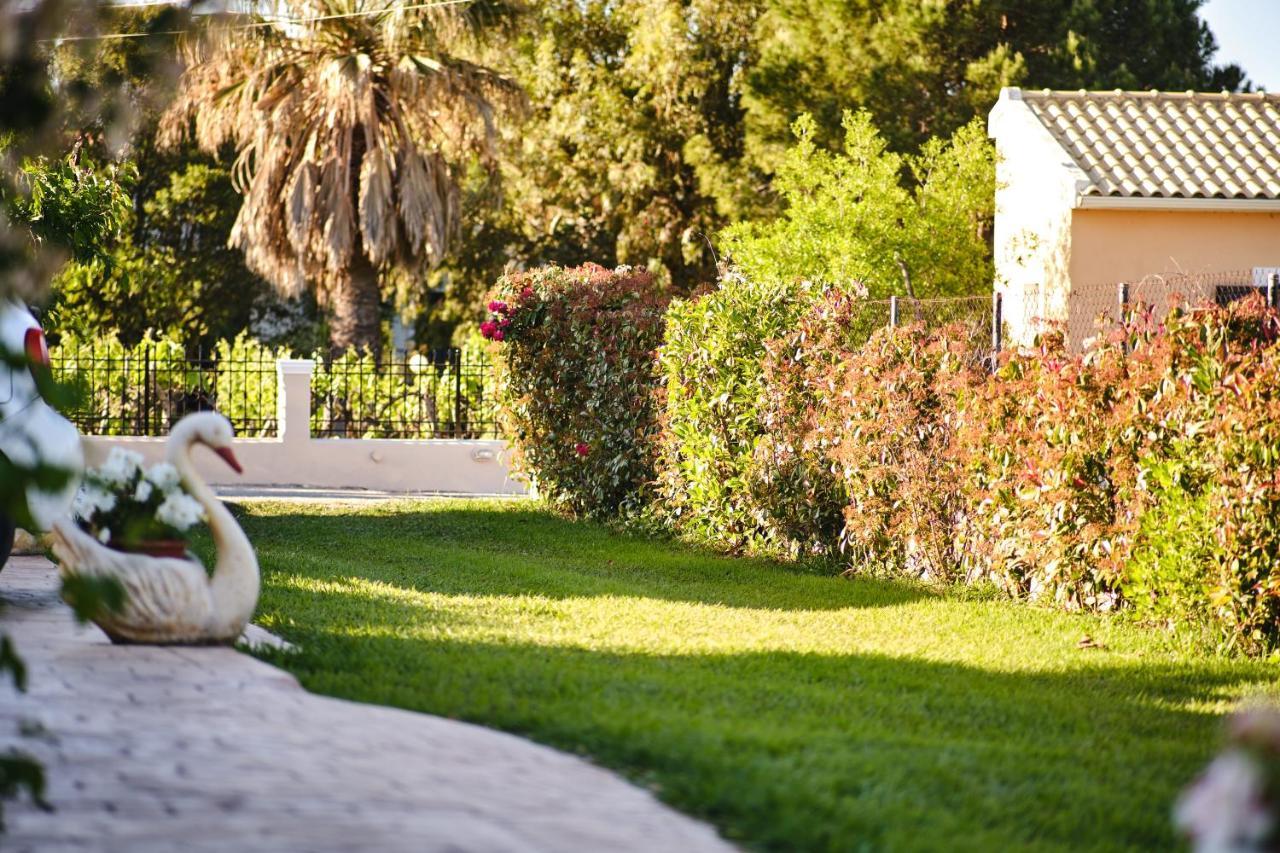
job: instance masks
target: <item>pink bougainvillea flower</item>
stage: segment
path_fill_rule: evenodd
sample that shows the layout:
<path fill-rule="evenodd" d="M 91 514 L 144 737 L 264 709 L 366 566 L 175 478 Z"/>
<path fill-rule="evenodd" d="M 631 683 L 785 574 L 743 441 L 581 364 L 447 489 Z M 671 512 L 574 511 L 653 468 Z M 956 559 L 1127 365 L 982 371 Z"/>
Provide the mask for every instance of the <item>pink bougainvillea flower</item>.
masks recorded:
<path fill-rule="evenodd" d="M 527 300 L 533 297 L 534 293 L 533 288 L 529 286 L 525 286 L 521 291 L 520 296 L 522 300 Z"/>
<path fill-rule="evenodd" d="M 496 324 L 491 321 L 485 321 L 480 324 L 480 331 L 483 337 L 487 339 L 492 338 L 496 330 Z"/>
<path fill-rule="evenodd" d="M 579 442 L 575 446 L 575 451 L 579 457 L 586 457 L 590 451 L 590 446 L 586 443 Z"/>
<path fill-rule="evenodd" d="M 505 336 L 505 333 L 503 329 L 500 328 L 493 331 L 492 335 L 492 339 L 500 342 L 504 340 Z"/>

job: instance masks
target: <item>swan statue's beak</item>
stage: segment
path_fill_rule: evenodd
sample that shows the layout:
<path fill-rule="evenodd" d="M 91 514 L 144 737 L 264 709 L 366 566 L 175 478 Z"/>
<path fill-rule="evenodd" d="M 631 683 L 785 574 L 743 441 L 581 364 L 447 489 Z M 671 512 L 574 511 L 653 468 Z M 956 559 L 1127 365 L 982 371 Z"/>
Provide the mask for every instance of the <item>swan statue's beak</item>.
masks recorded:
<path fill-rule="evenodd" d="M 215 453 L 219 456 L 238 474 L 244 473 L 242 467 L 238 461 L 230 447 L 222 447 L 220 448 L 213 448 Z"/>

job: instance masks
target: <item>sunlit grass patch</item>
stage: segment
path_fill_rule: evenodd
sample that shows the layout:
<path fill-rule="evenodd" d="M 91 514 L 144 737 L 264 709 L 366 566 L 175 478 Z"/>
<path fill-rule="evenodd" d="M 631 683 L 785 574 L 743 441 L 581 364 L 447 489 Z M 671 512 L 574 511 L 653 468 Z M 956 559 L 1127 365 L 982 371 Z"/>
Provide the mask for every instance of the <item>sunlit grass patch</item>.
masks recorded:
<path fill-rule="evenodd" d="M 585 754 L 652 787 L 672 805 L 713 821 L 725 835 L 754 847 L 780 849 L 1087 849 L 1168 848 L 1171 799 L 1214 750 L 1221 716 L 1247 694 L 1277 693 L 1270 667 L 1264 663 L 1185 657 L 1161 637 L 1112 619 L 1058 613 L 976 596 L 940 596 L 914 586 L 826 577 L 759 560 L 734 559 L 554 518 L 531 503 L 439 501 L 354 509 L 258 504 L 248 507 L 244 525 L 258 547 L 265 577 L 260 619 L 303 650 L 279 661 L 319 692 L 472 720 Z M 1085 633 L 1103 648 L 1077 648 Z"/>

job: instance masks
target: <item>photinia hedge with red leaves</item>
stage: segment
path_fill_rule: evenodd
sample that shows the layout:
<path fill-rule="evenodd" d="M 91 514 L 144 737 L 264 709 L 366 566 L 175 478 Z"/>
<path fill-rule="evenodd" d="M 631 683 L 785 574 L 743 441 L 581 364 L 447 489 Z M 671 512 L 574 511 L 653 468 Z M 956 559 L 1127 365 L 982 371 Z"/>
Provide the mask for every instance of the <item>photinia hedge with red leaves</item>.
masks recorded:
<path fill-rule="evenodd" d="M 833 501 L 844 501 L 842 530 L 827 547 L 844 549 L 853 571 L 890 570 L 940 583 L 992 580 L 1008 594 L 1073 609 L 1124 610 L 1138 619 L 1226 649 L 1262 653 L 1280 644 L 1280 316 L 1257 300 L 1175 309 L 1160 322 L 1140 309 L 1081 353 L 1070 352 L 1059 334 L 1047 334 L 1033 347 L 1005 353 L 993 376 L 975 359 L 964 326 L 929 331 L 916 325 L 878 332 L 860 347 L 847 336 L 850 313 L 836 296 L 818 304 L 793 335 L 772 346 L 768 372 L 774 416 L 764 448 L 774 479 L 758 481 L 758 501 L 791 536 L 808 544 L 829 535 Z"/>
<path fill-rule="evenodd" d="M 666 297 L 649 272 L 622 267 L 612 270 L 589 264 L 575 268 L 552 266 L 508 274 L 497 283 L 481 333 L 496 342 L 500 355 L 502 416 L 513 446 L 513 463 L 551 504 L 575 516 L 606 517 L 642 506 L 644 492 L 654 478 L 660 387 L 655 352 L 662 342 Z"/>

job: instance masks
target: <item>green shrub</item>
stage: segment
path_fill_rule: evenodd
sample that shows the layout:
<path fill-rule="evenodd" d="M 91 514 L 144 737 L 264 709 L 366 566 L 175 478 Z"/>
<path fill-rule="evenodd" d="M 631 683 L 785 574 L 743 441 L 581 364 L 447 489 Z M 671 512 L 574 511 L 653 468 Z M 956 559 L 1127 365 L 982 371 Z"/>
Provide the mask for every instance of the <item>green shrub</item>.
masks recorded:
<path fill-rule="evenodd" d="M 817 422 L 830 408 L 834 391 L 827 374 L 844 359 L 853 341 L 865 341 L 874 327 L 888 323 L 887 303 L 871 303 L 828 290 L 798 321 L 792 330 L 765 345 L 761 423 L 766 432 L 757 443 L 745 477 L 762 526 L 775 549 L 789 556 L 833 554 L 841 544 L 847 495 L 841 478 L 826 453 L 826 443 L 817 430 Z"/>
<path fill-rule="evenodd" d="M 961 424 L 956 449 L 959 463 L 971 472 L 962 498 L 966 509 L 968 575 L 988 575 L 1011 596 L 1054 601 L 1067 608 L 1109 608 L 1117 604 L 1117 582 L 1130 519 L 1122 514 L 1133 483 L 1134 435 L 1119 427 L 1128 399 L 1125 353 L 1112 343 L 1075 358 L 1065 351 L 1060 335 L 1049 335 L 1034 349 L 1008 354 L 996 375 L 983 385 Z"/>
<path fill-rule="evenodd" d="M 1138 571 L 1125 579 L 1125 592 L 1142 603 L 1136 609 L 1192 631 L 1207 630 L 1221 647 L 1255 653 L 1275 648 L 1280 639 L 1280 437 L 1280 317 L 1255 298 L 1220 308 L 1175 313 L 1165 331 L 1144 345 L 1159 382 L 1148 382 L 1159 389 L 1140 411 L 1148 445 L 1139 458 L 1137 481 L 1147 508 L 1136 536 L 1132 563 Z M 1197 529 L 1206 535 L 1192 538 Z"/>
<path fill-rule="evenodd" d="M 798 320 L 811 288 L 807 283 L 773 284 L 751 281 L 733 271 L 723 274 L 717 289 L 692 299 L 673 301 L 668 311 L 660 361 L 666 392 L 657 498 L 658 511 L 676 531 L 690 538 L 730 549 L 758 548 L 769 544 L 770 530 L 752 496 L 748 477 L 757 445 L 768 431 L 763 418 L 766 342 L 784 335 Z"/>
<path fill-rule="evenodd" d="M 569 269 L 554 266 L 507 275 L 497 285 L 490 307 L 492 318 L 482 325 L 482 333 L 500 343 L 502 412 L 514 448 L 513 462 L 551 503 L 572 514 L 601 517 L 640 508 L 643 493 L 653 481 L 660 406 L 655 352 L 662 340 L 666 301 L 650 273 L 621 267 L 613 271 L 591 264 Z"/>

